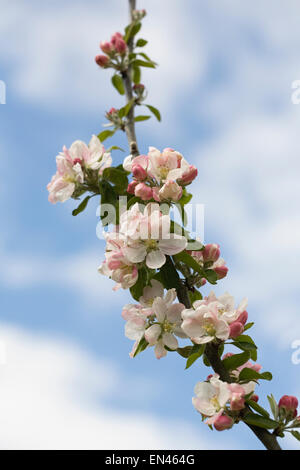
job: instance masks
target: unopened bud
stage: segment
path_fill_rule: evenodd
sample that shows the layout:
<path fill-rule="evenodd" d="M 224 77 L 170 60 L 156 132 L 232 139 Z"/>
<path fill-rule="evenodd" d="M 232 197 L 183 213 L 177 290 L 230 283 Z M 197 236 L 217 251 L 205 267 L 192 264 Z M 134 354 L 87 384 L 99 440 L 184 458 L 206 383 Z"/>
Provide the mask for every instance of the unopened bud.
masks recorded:
<path fill-rule="evenodd" d="M 232 427 L 234 423 L 233 419 L 227 415 L 225 415 L 223 414 L 216 419 L 214 423 L 214 426 L 217 431 L 221 431 L 232 428 Z"/>
<path fill-rule="evenodd" d="M 232 411 L 238 411 L 244 408 L 245 406 L 245 400 L 243 396 L 239 393 L 233 393 L 231 399 L 230 403 L 230 407 Z"/>
<path fill-rule="evenodd" d="M 127 192 L 130 194 L 133 194 L 134 196 L 135 192 L 135 189 L 138 184 L 138 182 L 137 181 L 133 181 L 130 183 L 129 184 L 127 188 Z"/>
<path fill-rule="evenodd" d="M 146 179 L 147 177 L 147 173 L 145 169 L 140 165 L 139 164 L 135 164 L 134 166 L 133 164 L 132 171 L 133 177 L 137 180 L 142 181 Z"/>
<path fill-rule="evenodd" d="M 197 177 L 198 173 L 198 171 L 196 167 L 192 165 L 190 165 L 189 170 L 184 173 L 180 179 L 180 184 L 184 185 L 188 185 L 189 184 Z"/>
<path fill-rule="evenodd" d="M 244 325 L 241 323 L 237 321 L 236 321 L 231 324 L 230 325 L 230 332 L 229 336 L 234 339 L 242 334 L 244 330 Z"/>
<path fill-rule="evenodd" d="M 146 10 L 144 9 L 140 10 L 133 10 L 132 15 L 133 21 L 139 21 L 145 17 L 146 15 Z"/>
<path fill-rule="evenodd" d="M 152 199 L 153 195 L 152 189 L 144 183 L 140 183 L 136 186 L 135 191 L 135 196 L 140 198 L 145 201 L 148 200 Z"/>
<path fill-rule="evenodd" d="M 97 55 L 95 58 L 95 63 L 96 61 L 97 65 L 103 68 L 107 67 L 109 62 L 109 57 L 105 55 Z"/>
<path fill-rule="evenodd" d="M 100 47 L 101 49 L 104 53 L 109 55 L 110 54 L 114 51 L 114 46 L 111 42 L 105 41 L 104 41 L 100 43 Z"/>
<path fill-rule="evenodd" d="M 278 405 L 279 409 L 281 415 L 290 420 L 295 418 L 297 415 L 298 399 L 294 396 L 290 396 L 284 395 L 279 401 Z"/>
<path fill-rule="evenodd" d="M 214 262 L 218 260 L 220 256 L 220 248 L 218 244 L 207 244 L 202 251 L 203 258 L 205 262 Z"/>

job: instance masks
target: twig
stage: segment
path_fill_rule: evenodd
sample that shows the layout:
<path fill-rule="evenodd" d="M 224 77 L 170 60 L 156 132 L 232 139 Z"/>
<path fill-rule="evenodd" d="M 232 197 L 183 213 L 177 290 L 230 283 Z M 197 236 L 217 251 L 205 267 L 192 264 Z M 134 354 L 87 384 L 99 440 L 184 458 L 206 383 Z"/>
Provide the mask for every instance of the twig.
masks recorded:
<path fill-rule="evenodd" d="M 133 104 L 127 116 L 125 128 L 126 133 L 129 147 L 131 155 L 135 156 L 139 155 L 135 130 L 134 111 L 134 106 Z M 128 103 L 133 100 L 133 96 L 131 74 L 131 65 L 126 70 L 122 72 L 122 76 L 127 102 Z M 133 12 L 136 8 L 136 0 L 129 0 L 129 12 L 130 22 L 134 21 L 133 20 Z M 133 37 L 128 42 L 128 49 L 130 55 L 133 51 Z"/>

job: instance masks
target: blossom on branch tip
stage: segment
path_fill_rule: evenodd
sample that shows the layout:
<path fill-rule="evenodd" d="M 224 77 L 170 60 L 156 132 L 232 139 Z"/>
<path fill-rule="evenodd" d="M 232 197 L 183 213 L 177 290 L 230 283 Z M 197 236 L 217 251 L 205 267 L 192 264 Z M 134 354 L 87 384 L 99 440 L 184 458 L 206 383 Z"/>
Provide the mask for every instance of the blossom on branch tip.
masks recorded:
<path fill-rule="evenodd" d="M 180 153 L 170 148 L 166 148 L 161 152 L 157 149 L 153 147 L 149 147 L 148 155 L 140 155 L 136 157 L 130 155 L 124 159 L 123 166 L 126 171 L 131 172 L 135 181 L 142 181 L 150 190 L 147 193 L 143 185 L 143 191 L 141 196 L 141 187 L 137 188 L 134 193 L 137 197 L 141 197 L 144 200 L 148 200 L 153 199 L 158 202 L 167 201 L 176 202 L 181 199 L 183 192 L 183 187 L 190 183 L 197 175 L 197 168 L 190 166 Z M 128 189 L 132 190 L 135 185 L 131 185 Z"/>

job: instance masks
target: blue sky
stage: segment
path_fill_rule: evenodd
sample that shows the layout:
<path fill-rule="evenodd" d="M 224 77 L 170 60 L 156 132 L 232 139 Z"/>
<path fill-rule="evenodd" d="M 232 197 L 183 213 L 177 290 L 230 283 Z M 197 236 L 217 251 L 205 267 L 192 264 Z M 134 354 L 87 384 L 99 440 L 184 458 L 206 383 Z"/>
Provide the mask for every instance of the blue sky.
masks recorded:
<path fill-rule="evenodd" d="M 129 299 L 127 292 L 112 293 L 112 283 L 96 273 L 103 256 L 104 243 L 96 238 L 96 200 L 92 201 L 85 213 L 75 218 L 70 214 L 75 202 L 53 206 L 48 203 L 46 185 L 55 170 L 55 157 L 62 147 L 78 139 L 89 141 L 92 134 L 100 132 L 105 110 L 123 103 L 109 84 L 110 72 L 99 71 L 94 62 L 100 41 L 126 25 L 126 0 L 98 1 L 35 1 L 3 0 L 0 22 L 0 77 L 7 85 L 7 103 L 0 106 L 0 206 L 3 221 L 0 237 L 0 287 L 1 303 L 0 340 L 6 344 L 7 363 L 0 366 L 0 412 L 4 423 L 0 433 L 3 448 L 213 448 L 254 449 L 262 447 L 242 424 L 230 432 L 213 433 L 204 425 L 190 403 L 195 383 L 206 377 L 208 370 L 199 364 L 185 372 L 183 359 L 170 355 L 157 362 L 151 349 L 133 361 L 127 356 L 132 344 L 124 336 L 124 323 L 120 316 L 122 307 Z M 218 284 L 217 292 L 230 291 L 238 301 L 248 295 L 250 317 L 256 324 L 253 333 L 260 347 L 259 362 L 274 373 L 274 382 L 261 385 L 259 393 L 262 397 L 272 391 L 277 398 L 284 394 L 300 395 L 299 367 L 291 362 L 291 342 L 300 338 L 298 313 L 299 295 L 299 153 L 300 107 L 291 103 L 291 83 L 300 77 L 299 55 L 300 35 L 297 21 L 300 6 L 295 0 L 284 6 L 280 1 L 263 0 L 259 5 L 242 5 L 236 0 L 214 0 L 204 5 L 197 1 L 146 0 L 137 5 L 148 10 L 142 37 L 149 39 L 148 53 L 160 64 L 156 71 L 147 71 L 143 79 L 149 90 L 149 102 L 161 109 L 163 118 L 161 125 L 154 120 L 137 125 L 140 150 L 146 152 L 149 145 L 175 148 L 200 169 L 198 179 L 193 185 L 195 201 L 205 204 L 205 242 L 219 242 L 230 270 L 226 280 Z M 120 134 L 113 143 L 126 148 L 125 138 Z M 298 443 L 286 439 L 284 447 L 298 449 Z M 121 163 L 124 154 L 114 152 L 114 162 Z"/>

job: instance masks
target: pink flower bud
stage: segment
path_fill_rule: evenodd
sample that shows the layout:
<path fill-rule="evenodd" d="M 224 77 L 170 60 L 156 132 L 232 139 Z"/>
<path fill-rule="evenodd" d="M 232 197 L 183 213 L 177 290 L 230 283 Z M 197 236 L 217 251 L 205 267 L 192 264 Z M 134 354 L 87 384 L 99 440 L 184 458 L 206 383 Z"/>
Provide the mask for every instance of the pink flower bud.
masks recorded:
<path fill-rule="evenodd" d="M 220 248 L 218 244 L 207 244 L 202 251 L 203 258 L 205 262 L 214 262 L 218 260 L 220 256 Z"/>
<path fill-rule="evenodd" d="M 259 400 L 259 396 L 257 394 L 253 394 L 251 397 L 251 400 L 255 402 L 258 402 Z"/>
<path fill-rule="evenodd" d="M 218 277 L 219 280 L 225 278 L 228 272 L 228 268 L 225 266 L 216 266 L 218 267 L 214 267 L 213 269 L 216 273 Z"/>
<path fill-rule="evenodd" d="M 243 324 L 244 325 L 245 325 L 248 319 L 248 315 L 247 311 L 245 311 L 240 314 L 240 315 L 237 319 L 237 321 Z"/>
<path fill-rule="evenodd" d="M 236 321 L 231 324 L 230 325 L 230 332 L 229 336 L 234 339 L 235 338 L 242 334 L 244 330 L 244 325 L 241 323 L 237 321 Z"/>
<path fill-rule="evenodd" d="M 109 61 L 109 57 L 104 55 L 98 55 L 95 57 L 95 61 L 100 67 L 104 68 L 108 65 Z"/>
<path fill-rule="evenodd" d="M 139 83 L 140 84 L 136 84 L 133 86 L 133 90 L 136 92 L 140 93 L 144 91 L 145 87 L 143 84 Z"/>
<path fill-rule="evenodd" d="M 231 397 L 230 406 L 231 410 L 234 411 L 238 411 L 244 408 L 245 406 L 245 400 L 242 394 L 240 393 L 233 393 Z"/>
<path fill-rule="evenodd" d="M 222 415 L 218 417 L 217 418 L 214 423 L 214 426 L 217 431 L 221 431 L 232 428 L 232 427 L 234 423 L 233 419 L 227 415 L 223 415 L 225 414 Z"/>
<path fill-rule="evenodd" d="M 127 46 L 126 42 L 122 39 L 120 39 L 116 41 L 116 46 L 115 44 L 116 51 L 120 54 L 125 54 L 127 50 Z"/>
<path fill-rule="evenodd" d="M 114 46 L 111 42 L 105 41 L 104 41 L 100 43 L 100 47 L 102 51 L 106 54 L 109 54 L 114 51 Z"/>
<path fill-rule="evenodd" d="M 156 202 L 161 202 L 161 200 L 159 194 L 159 189 L 160 191 L 159 187 L 155 187 L 151 190 L 153 191 L 153 197 Z"/>
<path fill-rule="evenodd" d="M 165 199 L 169 199 L 173 201 L 177 201 L 181 198 L 182 194 L 182 190 L 181 186 L 178 185 L 176 181 L 169 181 L 171 180 L 167 181 L 166 182 L 160 190 L 159 192 L 159 196 L 161 200 Z"/>
<path fill-rule="evenodd" d="M 121 33 L 117 32 L 113 34 L 111 38 L 111 43 L 115 46 L 117 40 L 122 39 L 123 39 L 123 37 Z"/>
<path fill-rule="evenodd" d="M 135 164 L 134 166 L 133 164 L 132 171 L 133 177 L 140 181 L 142 181 L 146 179 L 147 177 L 147 173 L 145 169 L 140 165 L 139 164 Z"/>
<path fill-rule="evenodd" d="M 116 108 L 112 107 L 108 112 L 108 114 L 111 114 L 109 115 L 113 114 L 118 113 L 118 110 Z"/>
<path fill-rule="evenodd" d="M 197 176 L 198 175 L 198 171 L 196 167 L 192 165 L 190 165 L 189 170 L 184 173 L 179 181 L 181 185 L 187 185 L 191 183 Z"/>
<path fill-rule="evenodd" d="M 137 181 L 133 181 L 130 183 L 129 184 L 127 188 L 127 192 L 130 194 L 133 194 L 134 196 L 135 192 L 135 189 L 138 184 L 138 182 Z"/>
<path fill-rule="evenodd" d="M 284 395 L 279 401 L 278 405 L 279 409 L 281 409 L 288 413 L 293 415 L 293 417 L 296 417 L 297 415 L 298 399 L 294 396 L 290 396 Z"/>
<path fill-rule="evenodd" d="M 140 183 L 136 186 L 135 191 L 135 196 L 140 198 L 145 201 L 152 199 L 153 195 L 152 189 L 144 183 Z"/>
<path fill-rule="evenodd" d="M 210 381 L 210 380 L 213 376 L 213 374 L 209 374 L 206 379 L 206 381 Z"/>

